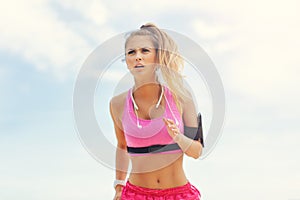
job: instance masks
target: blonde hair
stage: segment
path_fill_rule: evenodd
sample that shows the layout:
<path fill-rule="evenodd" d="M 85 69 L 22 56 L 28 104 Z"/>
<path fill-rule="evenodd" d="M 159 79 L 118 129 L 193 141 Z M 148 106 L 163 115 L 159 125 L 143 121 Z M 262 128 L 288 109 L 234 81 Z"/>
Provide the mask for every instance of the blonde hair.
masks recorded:
<path fill-rule="evenodd" d="M 130 33 L 126 40 L 125 45 L 125 49 L 129 40 L 135 36 L 149 36 L 156 50 L 157 61 L 160 66 L 161 73 L 164 79 L 171 91 L 175 100 L 177 106 L 181 114 L 183 113 L 182 104 L 183 101 L 186 96 L 187 92 L 183 84 L 183 77 L 180 72 L 183 70 L 184 64 L 183 60 L 178 51 L 177 45 L 171 37 L 164 31 L 160 29 L 152 23 L 147 23 L 141 26 L 139 30 Z"/>

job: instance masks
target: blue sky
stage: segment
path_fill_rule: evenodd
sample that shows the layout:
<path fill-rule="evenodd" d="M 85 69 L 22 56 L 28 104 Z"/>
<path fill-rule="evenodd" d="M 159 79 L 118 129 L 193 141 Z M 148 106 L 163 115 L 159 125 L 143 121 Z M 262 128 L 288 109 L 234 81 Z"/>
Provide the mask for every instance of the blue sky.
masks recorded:
<path fill-rule="evenodd" d="M 122 3 L 115 1 L 94 1 L 70 0 L 58 1 L 40 0 L 18 1 L 1 1 L 0 16 L 0 163 L 0 199 L 11 200 L 22 199 L 27 200 L 44 199 L 72 200 L 91 199 L 112 199 L 113 189 L 114 171 L 97 162 L 82 146 L 76 132 L 72 104 L 73 89 L 78 72 L 84 61 L 93 50 L 103 42 L 117 34 L 135 29 L 144 23 L 150 21 L 162 28 L 169 29 L 184 34 L 198 43 L 213 60 L 223 81 L 226 95 L 226 118 L 222 135 L 213 152 L 203 160 L 185 159 L 185 169 L 190 181 L 199 188 L 204 200 L 231 199 L 270 199 L 274 200 L 291 199 L 300 199 L 300 160 L 296 152 L 300 152 L 299 119 L 300 115 L 299 104 L 300 99 L 299 86 L 299 63 L 300 30 L 299 26 L 298 1 L 237 1 L 233 0 L 225 1 L 140 1 L 133 0 Z M 113 134 L 111 124 L 107 118 L 106 135 Z M 204 106 L 205 112 L 210 116 L 210 110 Z M 202 106 L 209 104 L 206 98 Z M 116 72 L 113 76 L 120 77 Z M 111 84 L 116 84 L 113 78 Z M 207 127 L 209 121 L 205 118 Z"/>

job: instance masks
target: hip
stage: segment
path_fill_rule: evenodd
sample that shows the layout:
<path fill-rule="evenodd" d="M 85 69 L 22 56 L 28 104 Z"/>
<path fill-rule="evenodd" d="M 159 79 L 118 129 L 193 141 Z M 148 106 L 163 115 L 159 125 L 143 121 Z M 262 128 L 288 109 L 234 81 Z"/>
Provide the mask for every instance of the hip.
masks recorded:
<path fill-rule="evenodd" d="M 145 200 L 143 199 L 162 200 L 200 200 L 201 195 L 198 189 L 189 182 L 183 185 L 176 187 L 169 188 L 163 189 L 154 189 L 142 187 L 134 185 L 128 181 L 127 181 L 126 185 L 123 189 L 122 191 L 121 200 Z"/>

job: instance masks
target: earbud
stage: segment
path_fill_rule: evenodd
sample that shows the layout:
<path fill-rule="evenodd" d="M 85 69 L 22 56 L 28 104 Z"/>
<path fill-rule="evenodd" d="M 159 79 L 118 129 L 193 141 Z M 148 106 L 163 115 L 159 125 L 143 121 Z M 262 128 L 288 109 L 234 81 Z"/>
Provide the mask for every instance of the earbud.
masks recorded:
<path fill-rule="evenodd" d="M 142 127 L 138 122 L 137 126 L 140 130 Z"/>

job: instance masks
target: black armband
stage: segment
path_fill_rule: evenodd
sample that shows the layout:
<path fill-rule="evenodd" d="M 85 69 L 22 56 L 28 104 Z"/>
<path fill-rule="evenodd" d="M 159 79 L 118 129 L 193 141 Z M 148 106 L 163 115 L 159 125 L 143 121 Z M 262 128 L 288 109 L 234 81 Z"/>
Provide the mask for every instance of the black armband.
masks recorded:
<path fill-rule="evenodd" d="M 198 127 L 192 127 L 184 126 L 184 135 L 194 140 L 199 140 L 200 138 L 200 142 L 204 148 L 203 132 L 202 125 L 201 114 L 199 113 L 197 118 L 198 122 Z"/>

